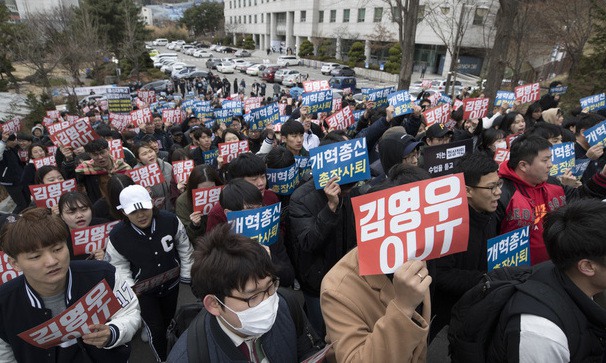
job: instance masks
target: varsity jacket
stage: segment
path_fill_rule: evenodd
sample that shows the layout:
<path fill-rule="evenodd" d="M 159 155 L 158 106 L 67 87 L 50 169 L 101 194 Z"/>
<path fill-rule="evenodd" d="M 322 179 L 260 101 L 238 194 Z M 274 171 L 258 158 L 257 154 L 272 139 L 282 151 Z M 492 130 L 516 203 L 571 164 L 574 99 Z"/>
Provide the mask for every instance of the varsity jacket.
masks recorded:
<path fill-rule="evenodd" d="M 190 271 L 193 262 L 192 257 L 193 248 L 188 238 L 184 227 L 175 214 L 161 210 L 154 215 L 150 228 L 141 229 L 126 221 L 122 221 L 115 226 L 110 233 L 105 258 L 109 262 L 116 267 L 117 271 L 124 275 L 130 287 L 139 282 L 159 275 L 176 267 L 180 267 L 180 281 L 186 283 L 191 283 Z M 179 283 L 179 278 L 175 278 L 144 293 L 162 295 Z"/>
<path fill-rule="evenodd" d="M 116 269 L 108 263 L 100 261 L 72 261 L 68 270 L 65 294 L 65 303 L 68 308 L 90 291 L 96 284 L 105 279 L 123 307 L 112 316 L 106 324 L 110 327 L 112 333 L 110 341 L 105 348 L 101 349 L 83 343 L 81 339 L 73 339 L 53 348 L 45 349 L 37 348 L 16 335 L 28 330 L 52 318 L 51 310 L 45 308 L 43 300 L 27 282 L 26 278 L 22 275 L 0 286 L 0 362 L 6 363 L 19 362 L 27 363 L 99 362 L 127 362 L 130 354 L 130 346 L 126 344 L 130 341 L 138 329 L 141 321 L 139 303 L 137 298 L 121 274 L 117 273 Z"/>

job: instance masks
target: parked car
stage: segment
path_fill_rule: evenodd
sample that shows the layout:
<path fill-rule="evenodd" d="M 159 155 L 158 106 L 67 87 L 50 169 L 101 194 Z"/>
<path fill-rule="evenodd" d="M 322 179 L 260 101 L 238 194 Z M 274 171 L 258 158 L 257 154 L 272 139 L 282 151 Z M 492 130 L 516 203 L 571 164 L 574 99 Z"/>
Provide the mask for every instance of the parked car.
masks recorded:
<path fill-rule="evenodd" d="M 173 65 L 173 69 L 171 73 L 171 77 L 173 77 L 177 74 L 183 70 L 189 70 L 187 71 L 192 72 L 197 69 L 196 68 L 194 65 L 190 65 L 184 64 L 183 65 L 177 64 L 178 65 Z"/>
<path fill-rule="evenodd" d="M 172 72 L 172 65 L 176 63 L 183 63 L 181 62 L 180 62 L 176 59 L 168 59 L 170 60 L 163 61 L 163 65 L 160 67 L 160 71 L 165 73 L 169 73 Z M 169 68 L 170 66 L 170 70 Z"/>
<path fill-rule="evenodd" d="M 246 73 L 247 68 L 252 66 L 257 63 L 254 63 L 250 61 L 245 61 L 236 65 L 236 70 L 240 71 L 242 73 Z"/>
<path fill-rule="evenodd" d="M 331 75 L 337 77 L 351 77 L 355 76 L 355 71 L 351 68 L 347 66 L 343 65 L 339 65 L 341 66 L 337 67 L 330 72 Z"/>
<path fill-rule="evenodd" d="M 188 54 L 188 50 L 191 49 L 195 49 L 194 46 L 187 44 L 185 44 L 181 46 L 180 51 L 185 54 Z"/>
<path fill-rule="evenodd" d="M 268 82 L 274 82 L 274 80 L 275 72 L 281 68 L 281 66 L 275 65 L 269 65 L 263 72 L 261 76 L 262 79 Z"/>
<path fill-rule="evenodd" d="M 349 88 L 353 92 L 355 91 L 356 87 L 356 78 L 354 77 L 332 77 L 329 81 L 330 88 L 343 90 Z"/>
<path fill-rule="evenodd" d="M 322 67 L 321 68 L 321 73 L 325 75 L 329 75 L 332 70 L 340 66 L 340 64 L 336 63 L 323 63 Z"/>
<path fill-rule="evenodd" d="M 278 83 L 282 83 L 283 78 L 288 75 L 299 74 L 300 74 L 300 72 L 296 70 L 288 69 L 280 69 L 275 73 L 274 78 L 274 82 Z"/>
<path fill-rule="evenodd" d="M 432 83 L 432 89 L 434 89 L 440 92 L 441 92 L 445 91 L 447 82 L 446 80 L 433 80 Z M 451 81 L 451 86 L 449 89 L 449 93 L 453 92 L 452 91 L 452 87 L 454 84 L 455 92 L 457 94 L 461 93 L 463 86 L 461 82 L 457 81 L 453 83 L 453 81 Z"/>
<path fill-rule="evenodd" d="M 167 92 L 171 90 L 173 86 L 171 81 L 169 80 L 158 80 L 160 81 L 156 81 L 148 83 L 144 85 L 139 89 L 144 90 L 153 90 L 157 92 Z"/>
<path fill-rule="evenodd" d="M 262 73 L 266 68 L 267 66 L 263 64 L 256 64 L 251 66 L 246 69 L 246 74 L 254 76 L 258 76 L 262 74 Z"/>
<path fill-rule="evenodd" d="M 250 51 L 242 49 L 237 51 L 234 54 L 234 56 L 239 57 L 250 57 L 252 55 Z"/>
<path fill-rule="evenodd" d="M 185 73 L 186 74 L 177 75 L 176 79 L 184 79 L 189 80 L 197 78 L 207 78 L 209 73 L 210 72 L 199 70 L 194 70 L 193 72 Z"/>
<path fill-rule="evenodd" d="M 211 69 L 216 69 L 217 64 L 221 62 L 221 60 L 220 59 L 210 58 L 206 61 L 206 66 L 207 68 L 213 70 Z"/>
<path fill-rule="evenodd" d="M 164 38 L 158 38 L 151 43 L 155 46 L 166 46 L 168 44 L 168 40 Z"/>
<path fill-rule="evenodd" d="M 286 55 L 284 56 L 280 56 L 277 61 L 277 65 L 283 66 L 300 65 L 302 61 L 295 56 L 293 55 Z"/>
<path fill-rule="evenodd" d="M 197 58 L 208 58 L 213 57 L 213 54 L 207 50 L 203 49 L 196 49 L 198 50 L 194 51 L 193 56 Z"/>
<path fill-rule="evenodd" d="M 222 48 L 221 52 L 226 53 L 234 53 L 238 50 L 237 49 L 230 47 L 223 47 L 223 50 Z"/>
<path fill-rule="evenodd" d="M 300 72 L 295 74 L 290 74 L 283 77 L 282 82 L 281 82 L 283 86 L 290 87 L 297 86 L 302 83 L 301 80 L 301 76 Z"/>
<path fill-rule="evenodd" d="M 235 69 L 235 66 L 233 62 L 224 61 L 226 62 L 221 62 L 216 65 L 216 68 L 218 72 L 223 73 L 234 73 Z"/>
<path fill-rule="evenodd" d="M 168 48 L 166 49 L 175 50 L 175 48 L 177 44 L 174 40 L 173 42 L 169 43 L 166 47 Z"/>
<path fill-rule="evenodd" d="M 219 46 L 215 44 L 213 44 L 209 46 L 208 50 L 211 51 L 216 51 L 216 48 Z"/>

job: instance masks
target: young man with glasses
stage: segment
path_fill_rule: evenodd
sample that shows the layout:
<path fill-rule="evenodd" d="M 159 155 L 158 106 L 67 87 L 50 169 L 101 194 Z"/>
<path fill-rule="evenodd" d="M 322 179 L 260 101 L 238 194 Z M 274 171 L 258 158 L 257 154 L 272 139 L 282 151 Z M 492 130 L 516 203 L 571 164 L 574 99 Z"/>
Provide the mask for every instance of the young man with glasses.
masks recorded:
<path fill-rule="evenodd" d="M 304 335 L 310 328 L 299 329 L 297 322 L 305 319 L 300 306 L 292 307 L 290 301 L 278 292 L 279 282 L 271 258 L 265 249 L 257 242 L 247 237 L 232 232 L 229 224 L 223 224 L 218 226 L 198 241 L 194 255 L 194 262 L 192 268 L 192 290 L 197 297 L 201 299 L 204 309 L 181 336 L 171 351 L 167 362 L 194 363 L 193 357 L 197 357 L 196 362 L 298 362 L 317 350 Z"/>
<path fill-rule="evenodd" d="M 466 291 L 476 285 L 487 271 L 487 240 L 497 235 L 498 225 L 495 212 L 497 208 L 503 182 L 499 177 L 497 163 L 483 153 L 465 154 L 459 163 L 455 171 L 464 173 L 469 211 L 469 229 L 468 247 L 465 252 L 449 255 L 436 260 L 436 271 L 433 277 L 434 285 L 432 300 L 433 304 L 432 309 L 436 316 L 433 320 L 430 330 L 430 341 L 449 321 L 452 307 Z"/>

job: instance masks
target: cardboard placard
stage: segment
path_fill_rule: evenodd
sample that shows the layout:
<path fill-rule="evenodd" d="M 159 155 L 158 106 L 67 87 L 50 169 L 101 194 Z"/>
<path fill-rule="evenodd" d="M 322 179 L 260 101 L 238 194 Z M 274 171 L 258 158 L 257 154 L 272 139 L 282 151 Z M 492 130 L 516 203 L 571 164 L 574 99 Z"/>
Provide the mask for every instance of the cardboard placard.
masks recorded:
<path fill-rule="evenodd" d="M 204 188 L 200 188 L 192 190 L 192 200 L 193 210 L 202 212 L 203 215 L 208 215 L 210 211 L 219 201 L 220 194 L 224 186 L 216 186 L 214 187 Z"/>
<path fill-rule="evenodd" d="M 272 205 L 254 209 L 230 212 L 227 213 L 227 219 L 235 232 L 256 240 L 261 244 L 267 246 L 269 246 L 278 241 L 281 207 L 281 202 Z"/>
<path fill-rule="evenodd" d="M 236 141 L 225 143 L 219 143 L 218 146 L 219 154 L 223 159 L 223 163 L 227 164 L 237 157 L 240 154 L 249 151 L 249 145 L 248 140 L 239 140 L 241 141 Z"/>
<path fill-rule="evenodd" d="M 115 225 L 121 221 L 115 221 L 99 225 L 85 227 L 71 230 L 72 243 L 74 256 L 85 255 L 91 254 L 97 250 L 105 250 L 108 242 L 108 238 L 109 234 Z"/>
<path fill-rule="evenodd" d="M 488 271 L 498 268 L 509 266 L 530 266 L 530 239 L 529 230 L 530 226 L 526 226 L 499 236 L 492 238 L 487 241 L 487 255 Z"/>
<path fill-rule="evenodd" d="M 195 165 L 193 160 L 184 160 L 180 161 L 176 161 L 172 162 L 172 166 L 173 174 L 174 179 L 177 184 L 180 183 L 186 184 L 193 169 Z"/>
<path fill-rule="evenodd" d="M 144 187 L 151 187 L 165 182 L 164 176 L 159 167 L 157 163 L 153 163 L 145 166 L 130 170 L 126 171 L 126 173 L 135 183 Z"/>
<path fill-rule="evenodd" d="M 37 207 L 46 208 L 51 208 L 58 203 L 59 198 L 65 193 L 76 190 L 76 179 L 70 179 L 60 182 L 47 184 L 31 185 L 29 187 L 32 197 Z"/>
<path fill-rule="evenodd" d="M 534 83 L 532 84 L 528 84 L 515 87 L 514 91 L 516 99 L 520 101 L 522 104 L 537 101 L 540 99 L 540 83 Z"/>

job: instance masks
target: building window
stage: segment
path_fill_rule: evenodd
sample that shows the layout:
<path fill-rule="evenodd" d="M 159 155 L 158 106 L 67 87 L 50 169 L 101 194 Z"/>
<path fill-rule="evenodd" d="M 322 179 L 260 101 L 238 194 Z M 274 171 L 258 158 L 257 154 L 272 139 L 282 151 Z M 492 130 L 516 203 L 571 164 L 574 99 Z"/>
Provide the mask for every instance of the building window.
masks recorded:
<path fill-rule="evenodd" d="M 251 4 L 251 0 L 248 1 L 248 5 L 250 8 Z"/>
<path fill-rule="evenodd" d="M 233 8 L 232 7 L 232 3 L 233 2 L 229 1 L 229 9 Z"/>
<path fill-rule="evenodd" d="M 256 7 L 257 3 L 257 0 L 254 0 L 254 4 Z"/>
<path fill-rule="evenodd" d="M 242 17 L 244 18 L 244 24 L 246 24 L 246 16 Z"/>
<path fill-rule="evenodd" d="M 306 22 L 306 11 L 301 11 L 300 16 L 300 22 Z"/>
<path fill-rule="evenodd" d="M 241 7 L 241 0 L 238 0 L 238 7 Z"/>
<path fill-rule="evenodd" d="M 248 22 L 251 23 L 252 23 L 252 15 L 249 15 L 249 17 Z"/>
<path fill-rule="evenodd" d="M 336 22 L 336 10 L 331 10 L 330 13 L 330 22 L 332 23 Z"/>
<path fill-rule="evenodd" d="M 255 13 L 254 18 L 254 23 L 257 24 L 257 16 Z"/>
<path fill-rule="evenodd" d="M 383 14 L 383 8 L 381 7 L 377 7 L 375 8 L 374 9 L 374 14 L 373 21 L 376 22 L 381 22 Z"/>
<path fill-rule="evenodd" d="M 485 21 L 485 18 L 488 13 L 488 8 L 478 7 L 475 10 L 474 14 L 473 25 L 483 25 Z"/>
<path fill-rule="evenodd" d="M 324 11 L 319 11 L 319 18 L 318 22 L 321 23 L 325 22 L 324 21 Z"/>
<path fill-rule="evenodd" d="M 417 22 L 421 22 L 424 18 L 425 14 L 425 5 L 419 5 L 418 9 Z"/>
<path fill-rule="evenodd" d="M 264 21 L 264 13 L 262 13 L 261 16 L 261 23 L 265 22 Z"/>
<path fill-rule="evenodd" d="M 365 8 L 361 8 L 359 9 L 358 10 L 358 17 L 357 22 L 364 22 L 365 20 Z"/>
<path fill-rule="evenodd" d="M 343 12 L 343 22 L 345 23 L 349 22 L 350 18 L 350 9 L 344 9 Z"/>

